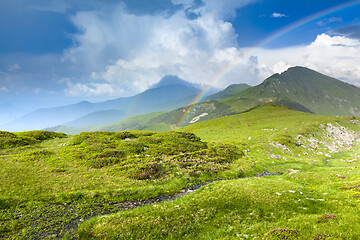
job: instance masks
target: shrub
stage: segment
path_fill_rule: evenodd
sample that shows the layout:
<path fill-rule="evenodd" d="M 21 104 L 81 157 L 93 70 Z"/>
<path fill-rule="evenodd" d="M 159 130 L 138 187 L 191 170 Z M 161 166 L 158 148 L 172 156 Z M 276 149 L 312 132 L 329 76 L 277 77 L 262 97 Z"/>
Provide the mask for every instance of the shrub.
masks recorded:
<path fill-rule="evenodd" d="M 210 157 L 211 157 L 211 161 L 216 162 L 221 162 L 219 163 L 225 162 L 230 163 L 244 155 L 243 152 L 238 149 L 235 145 L 231 144 L 230 144 L 216 143 L 218 144 L 213 144 L 206 150 L 206 154 Z"/>
<path fill-rule="evenodd" d="M 114 133 L 114 137 L 118 139 L 123 139 L 121 140 L 128 138 L 137 138 L 146 136 L 150 136 L 154 134 L 155 134 L 155 132 L 145 131 L 140 131 L 136 130 L 134 131 L 128 131 L 116 132 Z"/>
<path fill-rule="evenodd" d="M 291 136 L 284 135 L 279 137 L 274 138 L 275 141 L 283 145 L 289 146 L 289 144 L 292 144 L 292 140 Z"/>
<path fill-rule="evenodd" d="M 40 141 L 57 138 L 62 138 L 67 137 L 67 135 L 63 133 L 59 133 L 50 131 L 40 130 L 36 130 L 32 131 L 28 131 L 19 133 L 19 135 L 28 137 L 33 138 L 36 140 Z"/>
<path fill-rule="evenodd" d="M 20 161 L 30 161 L 32 162 L 40 160 L 45 158 L 49 158 L 53 153 L 52 152 L 45 149 L 37 149 L 23 154 L 17 159 Z"/>
<path fill-rule="evenodd" d="M 135 168 L 131 171 L 129 171 L 129 177 L 139 180 L 152 179 L 156 179 L 162 176 L 164 172 L 163 166 L 161 164 L 154 162 L 149 162 L 151 163 L 146 163 L 140 164 Z"/>
<path fill-rule="evenodd" d="M 275 229 L 271 230 L 269 234 L 271 240 L 272 239 L 276 240 L 285 239 L 296 239 L 298 236 L 298 231 L 294 229 L 278 228 L 280 229 Z"/>
<path fill-rule="evenodd" d="M 141 154 L 139 153 L 143 152 L 144 147 L 145 147 L 143 143 L 135 141 L 128 141 L 124 142 L 121 142 L 123 143 L 119 144 L 118 148 L 122 150 L 128 152 L 126 153 L 137 154 Z"/>
<path fill-rule="evenodd" d="M 93 155 L 88 159 L 84 162 L 90 167 L 95 168 L 101 168 L 106 166 L 111 165 L 118 163 L 124 158 L 126 157 L 126 153 L 123 151 L 112 149 L 104 149 L 103 152 Z"/>
<path fill-rule="evenodd" d="M 152 135 L 151 137 L 138 139 L 143 142 L 149 146 L 149 154 L 158 155 L 175 155 L 180 153 L 197 151 L 201 149 L 207 148 L 206 143 L 202 142 L 197 136 L 191 133 L 173 132 L 169 132 L 165 133 L 160 133 Z"/>
<path fill-rule="evenodd" d="M 356 185 L 350 186 L 349 187 L 343 186 L 338 189 L 345 190 L 353 189 L 359 191 L 360 191 L 360 184 Z"/>
<path fill-rule="evenodd" d="M 322 215 L 318 217 L 318 218 L 317 222 L 320 223 L 328 222 L 333 220 L 337 220 L 336 216 L 333 214 L 326 214 L 326 213 Z"/>
<path fill-rule="evenodd" d="M 324 231 L 323 233 L 319 233 L 312 237 L 312 239 L 334 239 L 339 237 L 334 233 L 330 234 L 326 234 Z"/>
<path fill-rule="evenodd" d="M 13 147 L 23 146 L 31 144 L 36 142 L 37 141 L 33 138 L 23 136 L 23 137 L 15 135 L 15 134 L 8 132 L 4 131 L 0 131 L 0 149 L 3 149 Z"/>

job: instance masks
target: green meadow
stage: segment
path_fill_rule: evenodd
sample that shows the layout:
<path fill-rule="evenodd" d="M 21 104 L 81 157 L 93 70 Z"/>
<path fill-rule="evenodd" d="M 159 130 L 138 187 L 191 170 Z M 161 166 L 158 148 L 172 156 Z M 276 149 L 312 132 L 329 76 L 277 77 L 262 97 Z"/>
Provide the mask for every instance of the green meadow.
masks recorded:
<path fill-rule="evenodd" d="M 36 131 L 17 133 L 0 132 L 0 238 L 9 239 L 358 239 L 360 235 L 360 189 L 359 168 L 360 144 L 358 140 L 360 132 L 359 120 L 354 117 L 323 116 L 295 111 L 283 106 L 271 104 L 264 104 L 242 113 L 192 124 L 174 131 L 160 133 L 151 131 L 87 132 L 72 136 L 48 131 Z M 135 208 L 130 207 L 124 210 L 121 204 L 126 203 L 133 204 L 147 199 L 173 195 L 179 193 L 184 193 L 173 201 L 158 202 Z M 204 183 L 202 187 L 188 190 L 200 183 Z"/>

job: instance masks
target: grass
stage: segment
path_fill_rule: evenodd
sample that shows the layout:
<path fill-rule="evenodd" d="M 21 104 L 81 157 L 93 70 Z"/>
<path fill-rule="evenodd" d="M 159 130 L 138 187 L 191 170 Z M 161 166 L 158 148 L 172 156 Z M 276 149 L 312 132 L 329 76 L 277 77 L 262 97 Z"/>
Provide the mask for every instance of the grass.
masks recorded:
<path fill-rule="evenodd" d="M 300 173 L 296 175 L 296 179 L 285 176 L 279 176 L 233 180 L 213 183 L 204 187 L 195 193 L 171 202 L 154 205 L 106 216 L 94 218 L 80 226 L 79 234 L 81 239 L 217 239 L 245 239 L 245 234 L 250 239 L 316 239 L 317 234 L 324 232 L 330 234 L 335 233 L 340 239 L 354 239 L 358 238 L 359 218 L 358 200 L 345 192 L 340 191 L 337 186 L 345 183 L 329 170 L 320 173 L 316 171 L 304 174 Z M 295 229 L 298 233 L 292 238 L 276 238 L 271 235 L 271 230 L 280 229 Z M 337 214 L 338 220 L 319 223 L 317 219 L 325 213 Z M 358 176 L 358 170 L 351 170 L 349 174 Z M 314 184 L 312 177 L 315 173 L 319 181 Z"/>
<path fill-rule="evenodd" d="M 203 142 L 194 134 L 177 132 L 161 133 L 138 131 L 129 132 L 85 132 L 75 136 L 35 141 L 31 144 L 25 143 L 18 147 L 14 146 L 1 150 L 0 161 L 0 196 L 1 217 L 0 236 L 29 239 L 38 237 L 42 238 L 56 234 L 60 236 L 64 236 L 72 222 L 106 212 L 116 211 L 114 204 L 125 201 L 146 199 L 157 196 L 173 194 L 190 185 L 215 178 L 223 178 L 232 177 L 236 174 L 231 169 L 231 163 L 244 155 L 236 146 L 229 144 L 212 144 Z M 29 133 L 18 133 L 20 137 Z"/>
<path fill-rule="evenodd" d="M 284 107 L 269 104 L 252 109 L 245 113 L 193 124 L 175 132 L 158 133 L 149 131 L 101 132 L 86 132 L 73 136 L 57 135 L 51 132 L 3 133 L 0 142 L 4 146 L 0 151 L 0 238 L 23 239 L 79 238 L 84 239 L 313 239 L 335 238 L 334 234 L 341 239 L 356 239 L 359 234 L 359 182 L 359 142 L 353 147 L 346 145 L 340 138 L 326 130 L 327 126 L 337 126 L 342 135 L 356 136 L 360 130 L 355 118 L 321 116 L 294 111 Z M 170 195 L 197 183 L 220 178 L 233 180 L 213 182 L 186 196 L 173 201 L 150 205 L 127 211 L 120 211 L 118 202 L 142 200 L 163 195 Z M 260 172 L 285 173 L 289 168 L 301 171 L 292 175 L 251 177 Z M 334 214 L 337 219 L 325 217 Z M 77 223 L 81 223 L 77 232 Z"/>

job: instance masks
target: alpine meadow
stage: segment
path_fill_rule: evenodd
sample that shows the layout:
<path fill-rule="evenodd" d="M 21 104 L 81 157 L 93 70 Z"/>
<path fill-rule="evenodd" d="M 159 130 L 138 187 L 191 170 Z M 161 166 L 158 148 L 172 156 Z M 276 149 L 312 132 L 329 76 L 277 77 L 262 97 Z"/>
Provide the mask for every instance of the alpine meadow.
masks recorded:
<path fill-rule="evenodd" d="M 360 0 L 299 1 L 269 0 L 137 0 L 85 1 L 51 0 L 17 1 L 5 0 L 0 3 L 0 239 L 87 239 L 149 239 L 184 239 L 209 240 L 256 239 L 275 240 L 360 239 Z"/>

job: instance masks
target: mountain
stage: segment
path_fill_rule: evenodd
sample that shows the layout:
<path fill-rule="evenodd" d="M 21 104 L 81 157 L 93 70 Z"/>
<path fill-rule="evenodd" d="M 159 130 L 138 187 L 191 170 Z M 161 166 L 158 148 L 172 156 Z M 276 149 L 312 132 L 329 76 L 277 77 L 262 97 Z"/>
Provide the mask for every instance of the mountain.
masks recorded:
<path fill-rule="evenodd" d="M 155 115 L 150 115 L 138 116 L 105 126 L 97 128 L 103 130 L 117 131 L 131 129 L 166 131 L 197 122 L 240 113 L 257 106 L 267 103 L 272 103 L 286 106 L 299 111 L 323 115 L 360 116 L 360 89 L 354 86 L 322 74 L 304 67 L 293 67 L 281 74 L 275 74 L 267 79 L 262 83 L 254 87 L 251 87 L 233 95 L 216 101 L 212 100 L 205 101 L 198 104 Z M 214 96 L 216 97 L 237 88 L 234 86 Z"/>
<path fill-rule="evenodd" d="M 123 111 L 119 110 L 106 110 L 102 111 L 99 111 L 93 112 L 84 116 L 64 124 L 64 125 L 72 127 L 87 127 L 97 125 L 105 125 L 114 122 L 114 119 L 123 119 L 125 115 Z"/>
<path fill-rule="evenodd" d="M 207 97 L 206 100 L 217 100 L 228 97 L 232 96 L 241 92 L 251 87 L 252 86 L 250 86 L 246 84 L 234 84 L 230 85 L 226 88 L 223 90 L 219 92 L 214 94 Z"/>
<path fill-rule="evenodd" d="M 144 92 L 128 99 L 128 101 L 122 103 L 120 110 L 111 110 L 95 111 L 69 122 L 64 123 L 62 125 L 70 127 L 88 127 L 113 123 L 123 119 L 138 115 L 145 114 L 152 112 L 167 111 L 191 104 L 191 102 L 199 92 L 199 90 L 194 88 L 188 87 L 181 85 L 167 85 L 147 90 Z M 107 101 L 105 109 L 110 107 L 108 106 L 116 106 L 117 99 L 111 102 Z"/>
<path fill-rule="evenodd" d="M 18 131 L 39 129 L 58 124 L 62 122 L 66 122 L 76 118 L 80 116 L 88 114 L 96 109 L 96 104 L 85 101 L 74 104 L 65 106 L 50 108 L 46 108 L 34 111 L 19 118 L 7 124 L 1 126 L 2 131 L 3 130 Z"/>
<path fill-rule="evenodd" d="M 187 87 L 199 87 L 194 84 L 186 81 L 182 79 L 175 75 L 166 75 L 168 76 L 164 76 L 158 83 L 154 84 L 151 88 L 157 88 L 161 87 L 170 86 L 179 85 Z"/>
<path fill-rule="evenodd" d="M 59 125 L 64 125 L 80 127 L 99 125 L 114 122 L 137 115 L 160 111 L 164 111 L 173 109 L 190 104 L 193 99 L 200 91 L 196 86 L 175 76 L 165 76 L 160 82 L 149 89 L 141 93 L 131 97 L 124 97 L 97 103 L 86 102 L 86 101 L 70 105 L 53 108 L 40 109 L 25 115 L 7 124 L 1 126 L 0 129 L 14 131 L 22 131 L 27 130 L 42 129 Z"/>
<path fill-rule="evenodd" d="M 4 124 L 21 116 L 21 113 L 26 112 L 25 109 L 24 109 L 9 102 L 5 101 L 0 101 L 0 124 Z"/>
<path fill-rule="evenodd" d="M 350 116 L 348 115 L 360 116 L 360 89 L 354 86 L 304 67 L 293 67 L 280 74 L 274 74 L 259 85 L 248 89 L 228 99 L 229 103 L 236 98 L 262 99 L 260 100 L 273 102 L 282 101 L 290 101 L 301 105 L 313 113 L 324 115 L 335 115 Z"/>
<path fill-rule="evenodd" d="M 304 67 L 293 67 L 280 74 L 275 74 L 265 80 L 260 84 L 254 87 L 250 87 L 236 94 L 237 86 L 230 86 L 217 95 L 215 93 L 215 98 L 229 94 L 235 89 L 234 95 L 216 100 L 209 100 L 177 109 L 172 111 L 136 116 L 107 125 L 94 127 L 88 130 L 107 130 L 111 131 L 136 130 L 168 131 L 197 122 L 240 113 L 262 104 L 269 103 L 284 105 L 298 111 L 323 115 L 360 116 L 360 89 L 354 86 L 322 74 Z M 51 129 L 74 134 L 88 129 L 80 129 L 72 128 Z"/>

